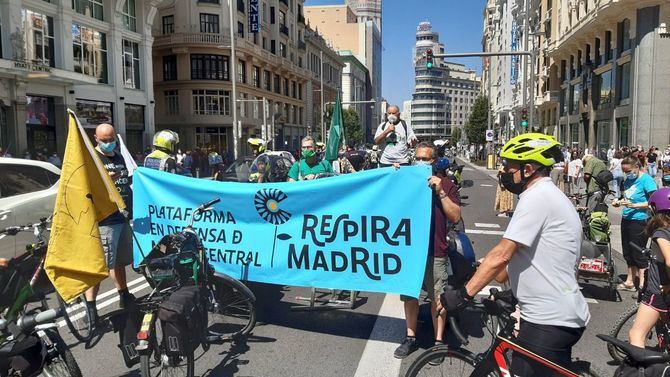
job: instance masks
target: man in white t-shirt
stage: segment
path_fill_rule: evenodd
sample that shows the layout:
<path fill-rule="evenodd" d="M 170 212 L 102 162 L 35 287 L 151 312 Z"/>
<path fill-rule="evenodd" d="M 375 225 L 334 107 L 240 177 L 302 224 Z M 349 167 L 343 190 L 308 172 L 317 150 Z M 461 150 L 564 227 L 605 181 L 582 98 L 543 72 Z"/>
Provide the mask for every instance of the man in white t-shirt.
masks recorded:
<path fill-rule="evenodd" d="M 414 146 L 418 141 L 410 125 L 407 125 L 400 117 L 399 106 L 394 105 L 387 107 L 387 121 L 380 124 L 375 132 L 374 143 L 378 145 L 385 144 L 379 163 L 381 167 L 386 167 L 391 166 L 396 163 L 402 165 L 409 165 L 410 161 L 409 148 Z"/>
<path fill-rule="evenodd" d="M 450 313 L 464 308 L 473 297 L 500 273 L 507 268 L 509 279 L 514 295 L 518 300 L 521 312 L 521 320 L 517 343 L 526 349 L 566 368 L 571 368 L 571 349 L 581 337 L 590 318 L 589 309 L 577 283 L 575 266 L 580 254 L 582 228 L 578 214 L 570 201 L 552 182 L 548 177 L 553 165 L 563 158 L 559 144 L 550 136 L 537 133 L 530 133 L 515 137 L 504 146 L 500 154 L 503 159 L 504 172 L 499 179 L 507 190 L 520 196 L 517 207 L 502 240 L 487 255 L 471 280 L 460 290 L 446 290 L 441 297 L 441 305 Z M 516 352 L 512 359 L 511 374 L 518 376 L 544 376 L 553 375 L 544 366 Z"/>

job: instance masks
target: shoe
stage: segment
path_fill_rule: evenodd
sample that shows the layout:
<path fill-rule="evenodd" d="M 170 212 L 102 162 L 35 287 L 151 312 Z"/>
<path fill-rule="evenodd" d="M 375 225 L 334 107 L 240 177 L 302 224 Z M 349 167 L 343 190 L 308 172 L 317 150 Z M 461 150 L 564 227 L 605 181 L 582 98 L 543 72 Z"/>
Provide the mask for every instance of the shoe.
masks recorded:
<path fill-rule="evenodd" d="M 620 283 L 617 287 L 617 290 L 623 291 L 627 291 L 634 292 L 636 291 L 635 285 L 633 284 L 628 285 L 624 283 Z"/>
<path fill-rule="evenodd" d="M 429 363 L 432 366 L 436 366 L 441 365 L 444 361 L 445 358 L 443 357 L 438 357 L 440 358 L 435 358 L 430 360 Z M 435 341 L 434 347 L 437 346 L 443 346 L 445 342 L 441 341 Z"/>
<path fill-rule="evenodd" d="M 125 309 L 130 306 L 131 303 L 136 299 L 134 295 L 130 293 L 128 293 L 120 296 L 119 301 L 119 305 L 120 309 Z"/>
<path fill-rule="evenodd" d="M 394 355 L 395 358 L 402 359 L 406 357 L 418 349 L 418 344 L 415 338 L 406 337 L 398 348 L 395 350 Z"/>

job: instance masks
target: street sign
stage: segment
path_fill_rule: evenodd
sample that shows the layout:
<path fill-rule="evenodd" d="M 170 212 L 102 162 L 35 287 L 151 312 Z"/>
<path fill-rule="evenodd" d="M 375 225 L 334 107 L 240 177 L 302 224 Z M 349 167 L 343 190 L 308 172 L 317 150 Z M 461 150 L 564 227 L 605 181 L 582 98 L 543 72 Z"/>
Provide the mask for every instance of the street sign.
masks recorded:
<path fill-rule="evenodd" d="M 249 10 L 248 14 L 249 28 L 249 33 L 256 33 L 260 31 L 259 8 L 259 0 L 249 0 Z"/>
<path fill-rule="evenodd" d="M 486 132 L 485 137 L 486 135 L 486 141 L 488 142 L 492 142 L 494 139 L 494 131 L 490 129 L 489 128 Z"/>

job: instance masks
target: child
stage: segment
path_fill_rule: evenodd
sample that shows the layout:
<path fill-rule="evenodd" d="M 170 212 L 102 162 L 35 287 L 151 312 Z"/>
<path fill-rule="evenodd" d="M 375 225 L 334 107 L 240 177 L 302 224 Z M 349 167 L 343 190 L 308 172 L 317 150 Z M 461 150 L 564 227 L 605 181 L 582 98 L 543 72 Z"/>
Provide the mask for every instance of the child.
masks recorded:
<path fill-rule="evenodd" d="M 660 318 L 661 313 L 665 313 L 670 309 L 668 292 L 670 291 L 670 188 L 661 188 L 652 194 L 649 200 L 649 204 L 653 211 L 654 215 L 649 221 L 645 231 L 652 240 L 651 251 L 653 257 L 645 271 L 644 284 L 637 299 L 640 303 L 633 326 L 629 332 L 629 340 L 631 345 L 644 348 L 646 336 Z"/>

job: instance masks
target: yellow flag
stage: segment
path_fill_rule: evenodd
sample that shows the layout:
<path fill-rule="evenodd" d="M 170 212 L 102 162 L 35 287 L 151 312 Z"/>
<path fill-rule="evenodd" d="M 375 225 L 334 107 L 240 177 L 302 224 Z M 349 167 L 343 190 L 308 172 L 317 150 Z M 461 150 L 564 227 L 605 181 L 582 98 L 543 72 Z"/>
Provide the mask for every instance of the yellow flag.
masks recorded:
<path fill-rule="evenodd" d="M 45 265 L 46 272 L 58 292 L 67 303 L 108 276 L 108 270 L 103 252 L 98 223 L 125 205 L 74 113 L 68 109 L 68 119 L 69 125 L 67 142 L 56 201 Z"/>

